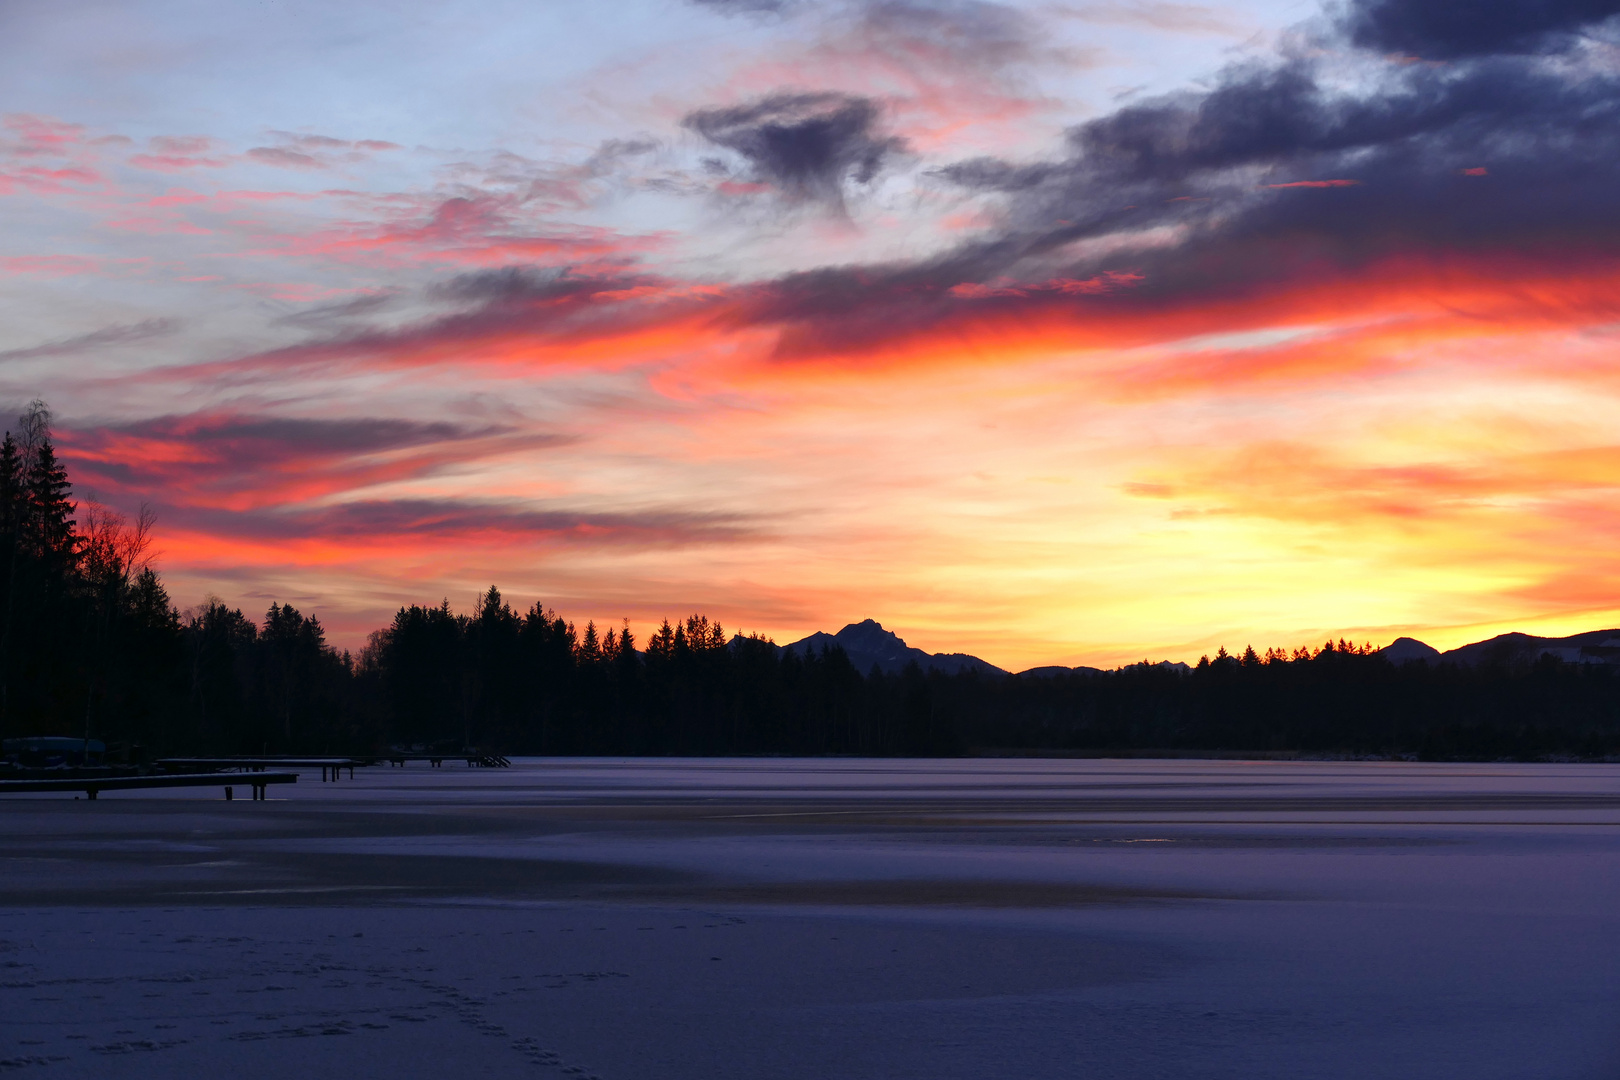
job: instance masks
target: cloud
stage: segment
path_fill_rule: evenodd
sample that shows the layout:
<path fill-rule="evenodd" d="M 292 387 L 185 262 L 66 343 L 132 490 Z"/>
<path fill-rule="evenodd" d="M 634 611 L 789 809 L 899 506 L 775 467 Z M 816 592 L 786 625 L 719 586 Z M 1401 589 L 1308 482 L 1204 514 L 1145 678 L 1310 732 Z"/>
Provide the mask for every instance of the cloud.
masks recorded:
<path fill-rule="evenodd" d="M 1165 2 L 1137 2 L 1133 3 L 1096 3 L 1058 9 L 1059 14 L 1087 22 L 1113 25 L 1146 26 L 1158 30 L 1185 33 L 1235 35 L 1241 31 L 1230 15 L 1220 9 L 1201 5 Z"/>
<path fill-rule="evenodd" d="M 944 166 L 935 174 L 967 193 L 998 200 L 1002 224 L 923 266 L 850 268 L 872 288 L 850 291 L 842 322 L 887 302 L 920 315 L 919 290 L 966 285 L 995 290 L 997 280 L 1092 279 L 1099 273 L 1129 271 L 1142 276 L 1142 286 L 1110 295 L 1106 310 L 1214 302 L 1237 295 L 1291 291 L 1392 265 L 1414 283 L 1449 261 L 1478 269 L 1497 259 L 1504 290 L 1515 277 L 1597 273 L 1620 249 L 1620 207 L 1610 194 L 1620 183 L 1620 81 L 1612 69 L 1583 62 L 1575 52 L 1468 56 L 1442 66 L 1377 60 L 1349 81 L 1319 49 L 1229 67 L 1206 89 L 1137 102 L 1072 128 L 1055 157 L 1027 163 L 986 156 Z M 1052 296 L 1030 295 L 1024 310 L 1050 305 Z M 888 322 L 873 311 L 863 320 L 876 330 Z"/>
<path fill-rule="evenodd" d="M 400 145 L 389 141 L 368 139 L 355 141 L 317 134 L 271 131 L 271 135 L 283 146 L 313 153 L 343 151 L 354 151 L 383 152 L 401 149 Z"/>
<path fill-rule="evenodd" d="M 757 179 L 771 184 L 792 199 L 818 202 L 842 208 L 845 183 L 870 184 L 890 157 L 906 149 L 902 138 L 878 134 L 879 106 L 869 99 L 836 93 L 781 93 L 741 106 L 705 109 L 687 115 L 682 124 L 716 145 L 734 151 L 747 161 Z"/>
<path fill-rule="evenodd" d="M 247 150 L 247 156 L 255 161 L 276 167 L 306 169 L 324 169 L 329 167 L 326 163 L 307 153 L 285 147 L 257 147 Z"/>
<path fill-rule="evenodd" d="M 0 268 L 10 274 L 39 276 L 45 278 L 57 278 L 97 274 L 104 269 L 104 261 L 95 257 L 70 255 L 32 255 L 28 256 L 10 256 L 0 257 Z"/>
<path fill-rule="evenodd" d="M 1347 6 L 1341 22 L 1351 41 L 1360 47 L 1435 60 L 1452 60 L 1498 54 L 1543 52 L 1564 47 L 1581 31 L 1620 13 L 1620 5 L 1611 0 L 1487 0 L 1461 4 L 1450 0 L 1360 0 Z"/>
<path fill-rule="evenodd" d="M 514 263 L 605 262 L 621 261 L 658 244 L 657 237 L 626 237 L 606 229 L 562 224 L 532 209 L 528 192 L 474 191 L 453 196 L 401 197 L 391 200 L 383 220 L 347 221 L 304 235 L 294 235 L 276 240 L 280 251 L 289 254 L 398 265 L 440 262 L 479 265 L 505 265 Z"/>
<path fill-rule="evenodd" d="M 1052 48 L 1040 22 L 1016 8 L 983 0 L 938 0 L 926 4 L 901 0 L 874 0 L 863 7 L 856 34 L 879 48 L 906 53 L 944 69 L 971 71 L 979 77 L 999 78 L 1014 68 L 1042 58 L 1075 60 L 1074 55 Z"/>
<path fill-rule="evenodd" d="M 147 151 L 130 156 L 128 162 L 136 167 L 161 172 L 179 172 L 197 168 L 223 168 L 231 163 L 231 157 L 223 153 L 217 142 L 208 136 L 191 135 L 187 136 L 157 136 L 147 140 Z"/>
<path fill-rule="evenodd" d="M 641 137 L 622 139 L 616 138 L 604 140 L 578 170 L 590 178 L 598 178 L 609 175 L 622 167 L 626 161 L 655 152 L 660 148 L 660 143 L 653 138 Z"/>
<path fill-rule="evenodd" d="M 134 323 L 113 325 L 83 334 L 30 347 L 0 351 L 0 361 L 15 361 L 77 354 L 103 348 L 135 343 L 172 335 L 180 330 L 181 321 L 173 318 L 153 318 Z"/>
<path fill-rule="evenodd" d="M 459 275 L 433 288 L 431 296 L 463 304 L 474 303 L 487 310 L 491 308 L 511 309 L 538 306 L 553 308 L 562 303 L 587 303 L 622 299 L 626 294 L 655 283 L 654 278 L 623 273 L 602 275 L 582 273 L 572 268 L 545 270 L 528 267 L 507 267 Z"/>
<path fill-rule="evenodd" d="M 779 14 L 797 5 L 795 0 L 691 0 L 697 6 L 713 10 L 725 15 L 744 15 Z"/>
<path fill-rule="evenodd" d="M 335 303 L 319 304 L 281 317 L 277 321 L 285 324 L 310 327 L 321 327 L 374 314 L 394 304 L 398 295 L 397 289 L 367 294 Z"/>
<path fill-rule="evenodd" d="M 561 446 L 571 441 L 570 436 L 503 425 L 478 426 L 374 417 L 338 419 L 264 416 L 227 411 L 157 417 L 132 423 L 63 430 L 64 454 L 77 476 L 97 487 L 175 505 L 210 506 L 238 511 L 338 496 L 367 486 L 431 475 L 447 467 L 511 452 Z"/>
<path fill-rule="evenodd" d="M 247 514 L 188 513 L 176 523 L 186 527 L 206 526 L 215 535 L 244 535 L 259 539 L 334 539 L 386 545 L 395 537 L 437 537 L 462 542 L 478 537 L 503 543 L 516 539 L 579 543 L 591 547 L 623 545 L 646 547 L 734 542 L 758 535 L 754 523 L 738 515 L 659 509 L 623 512 L 600 512 L 537 507 L 513 500 L 396 499 L 351 501 L 311 510 L 285 511 L 266 510 Z"/>

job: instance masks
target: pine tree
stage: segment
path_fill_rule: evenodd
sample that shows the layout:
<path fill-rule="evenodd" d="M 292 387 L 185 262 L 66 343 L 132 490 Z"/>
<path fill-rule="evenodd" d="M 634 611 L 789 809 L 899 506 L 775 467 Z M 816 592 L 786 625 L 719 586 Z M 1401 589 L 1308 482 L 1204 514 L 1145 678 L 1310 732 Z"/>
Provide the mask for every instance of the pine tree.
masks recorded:
<path fill-rule="evenodd" d="M 22 464 L 20 450 L 12 434 L 8 430 L 0 444 L 0 534 L 10 538 L 14 537 L 23 516 Z"/>
<path fill-rule="evenodd" d="M 47 433 L 39 441 L 25 479 L 30 545 L 33 554 L 54 569 L 64 570 L 71 566 L 76 555 L 75 507 L 70 499 L 71 487 L 65 469 L 57 460 L 51 440 Z"/>
<path fill-rule="evenodd" d="M 668 660 L 674 655 L 677 632 L 666 618 L 650 639 L 647 649 L 648 654 L 663 660 Z"/>
<path fill-rule="evenodd" d="M 141 571 L 132 588 L 130 598 L 130 613 L 135 625 L 148 632 L 159 631 L 167 633 L 177 632 L 180 625 L 180 615 L 173 607 L 168 594 L 156 572 L 149 566 Z"/>

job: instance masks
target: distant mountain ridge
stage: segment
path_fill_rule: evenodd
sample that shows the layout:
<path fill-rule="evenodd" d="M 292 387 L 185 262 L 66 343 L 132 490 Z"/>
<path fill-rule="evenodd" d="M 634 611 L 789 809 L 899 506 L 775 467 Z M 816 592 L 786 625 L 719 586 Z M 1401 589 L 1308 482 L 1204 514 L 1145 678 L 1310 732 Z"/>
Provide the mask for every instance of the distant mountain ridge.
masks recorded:
<path fill-rule="evenodd" d="M 1540 637 L 1518 632 L 1510 632 L 1443 652 L 1411 637 L 1400 638 L 1378 652 L 1393 662 L 1455 663 L 1467 667 L 1496 664 L 1512 666 L 1534 663 L 1548 655 L 1569 663 L 1620 664 L 1620 629 L 1607 629 L 1580 633 L 1563 637 Z"/>
<path fill-rule="evenodd" d="M 784 651 L 799 655 L 836 646 L 843 649 L 856 669 L 864 675 L 875 666 L 887 674 L 898 674 L 914 661 L 923 671 L 934 670 L 947 674 L 969 671 L 1005 676 L 1008 672 L 977 657 L 960 653 L 931 654 L 909 646 L 894 633 L 885 629 L 872 618 L 849 624 L 835 634 L 817 632 L 782 647 Z"/>
<path fill-rule="evenodd" d="M 1454 663 L 1469 667 L 1495 663 L 1511 666 L 1534 663 L 1547 654 L 1567 663 L 1620 664 L 1620 629 L 1607 629 L 1554 638 L 1511 632 L 1443 652 L 1413 637 L 1400 637 L 1377 653 L 1393 663 Z M 777 648 L 800 656 L 832 647 L 842 648 L 855 668 L 863 674 L 875 667 L 887 674 L 898 674 L 913 662 L 922 670 L 953 674 L 972 670 L 987 675 L 1005 676 L 1012 673 L 973 655 L 961 653 L 932 654 L 908 645 L 904 640 L 871 618 L 847 625 L 834 634 L 819 632 Z M 1071 674 L 1101 675 L 1104 668 L 1044 665 L 1018 673 L 1024 677 L 1047 678 Z M 1192 670 L 1187 663 L 1166 661 L 1151 665 L 1144 661 L 1144 665 L 1183 671 Z"/>

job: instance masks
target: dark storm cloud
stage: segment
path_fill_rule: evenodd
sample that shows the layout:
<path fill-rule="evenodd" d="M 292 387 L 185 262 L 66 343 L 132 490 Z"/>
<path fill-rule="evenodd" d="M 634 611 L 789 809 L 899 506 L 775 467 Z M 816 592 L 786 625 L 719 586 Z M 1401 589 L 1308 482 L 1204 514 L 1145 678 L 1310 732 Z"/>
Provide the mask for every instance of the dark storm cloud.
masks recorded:
<path fill-rule="evenodd" d="M 1123 236 L 1105 256 L 1078 259 L 1064 271 L 1078 275 L 1123 263 L 1150 268 L 1148 292 L 1268 277 L 1298 252 L 1346 265 L 1400 251 L 1431 255 L 1458 249 L 1560 252 L 1571 259 L 1613 255 L 1620 249 L 1620 206 L 1611 195 L 1620 181 L 1620 85 L 1611 71 L 1581 66 L 1580 57 L 1503 53 L 1438 65 L 1386 63 L 1369 90 L 1349 93 L 1324 77 L 1318 60 L 1294 58 L 1228 69 L 1210 90 L 1136 103 L 1070 130 L 1062 157 L 1032 164 L 980 158 L 944 168 L 938 175 L 968 190 L 1001 195 L 1009 224 L 997 243 L 977 249 L 984 258 L 971 282 L 1010 272 L 1017 262 L 1059 251 L 1077 240 Z M 1133 253 L 1129 237 L 1168 227 L 1180 231 L 1174 246 L 1144 244 Z M 964 271 L 976 253 L 964 247 L 954 262 Z"/>
<path fill-rule="evenodd" d="M 69 355 L 107 347 L 135 343 L 172 335 L 180 329 L 180 320 L 171 318 L 153 318 L 134 323 L 113 325 L 84 334 L 24 348 L 0 351 L 0 361 L 30 359 Z"/>
<path fill-rule="evenodd" d="M 734 151 L 749 163 L 755 179 L 772 185 L 793 198 L 841 205 L 844 184 L 850 180 L 865 184 L 874 179 L 888 157 L 905 149 L 904 140 L 877 132 L 881 109 L 870 99 L 837 93 L 782 93 L 742 106 L 700 110 L 687 116 L 682 124 L 716 145 Z"/>
<path fill-rule="evenodd" d="M 1349 5 L 1342 20 L 1351 42 L 1361 47 L 1436 60 L 1448 60 L 1494 54 L 1538 52 L 1561 46 L 1584 28 L 1620 13 L 1620 4 L 1612 0 L 1471 0 L 1367 0 Z"/>

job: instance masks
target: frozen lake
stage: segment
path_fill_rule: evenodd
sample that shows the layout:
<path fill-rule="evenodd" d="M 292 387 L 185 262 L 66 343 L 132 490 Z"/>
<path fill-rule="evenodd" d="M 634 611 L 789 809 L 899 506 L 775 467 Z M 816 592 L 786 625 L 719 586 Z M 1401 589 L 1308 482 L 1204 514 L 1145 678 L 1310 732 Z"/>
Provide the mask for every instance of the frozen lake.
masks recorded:
<path fill-rule="evenodd" d="M 331 784 L 308 772 L 265 802 L 223 801 L 213 789 L 0 798 L 0 1071 L 42 1077 L 598 1077 L 608 1080 L 1107 1078 L 1612 1078 L 1620 1071 L 1620 766 L 1064 760 L 564 760 L 517 760 L 511 770 L 375 768 Z"/>

